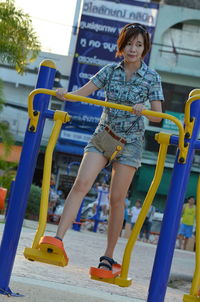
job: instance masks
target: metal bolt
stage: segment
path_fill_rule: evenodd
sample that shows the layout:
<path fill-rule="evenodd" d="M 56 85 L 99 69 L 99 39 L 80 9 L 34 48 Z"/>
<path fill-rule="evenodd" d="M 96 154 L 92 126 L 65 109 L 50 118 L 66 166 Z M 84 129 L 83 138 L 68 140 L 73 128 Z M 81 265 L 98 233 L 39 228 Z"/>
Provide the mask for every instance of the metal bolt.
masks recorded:
<path fill-rule="evenodd" d="M 188 132 L 186 133 L 185 134 L 185 138 L 188 139 L 190 138 L 190 133 Z"/>
<path fill-rule="evenodd" d="M 179 160 L 179 163 L 184 163 L 185 161 L 185 160 L 182 156 Z"/>
<path fill-rule="evenodd" d="M 34 116 L 37 116 L 38 115 L 38 111 L 35 110 L 33 113 Z"/>
<path fill-rule="evenodd" d="M 32 132 L 34 132 L 35 128 L 36 127 L 32 126 L 28 129 Z"/>

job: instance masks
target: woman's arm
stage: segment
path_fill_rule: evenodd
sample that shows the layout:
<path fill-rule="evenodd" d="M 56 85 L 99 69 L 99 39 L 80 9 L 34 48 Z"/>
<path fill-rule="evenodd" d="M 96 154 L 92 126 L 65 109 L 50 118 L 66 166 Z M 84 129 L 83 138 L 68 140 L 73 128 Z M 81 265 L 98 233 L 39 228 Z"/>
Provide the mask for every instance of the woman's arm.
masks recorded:
<path fill-rule="evenodd" d="M 158 112 L 162 112 L 162 103 L 163 102 L 159 101 L 154 100 L 156 101 L 151 101 L 151 110 L 154 111 Z M 148 116 L 146 117 L 152 122 L 157 122 L 157 123 L 161 122 L 162 118 L 158 117 Z"/>
<path fill-rule="evenodd" d="M 66 89 L 62 88 L 57 89 L 56 92 L 56 97 L 61 100 L 66 101 L 76 102 L 75 100 L 67 99 L 64 96 L 64 94 L 68 93 L 72 94 L 86 97 L 91 94 L 95 91 L 99 89 L 96 85 L 94 85 L 92 81 L 89 81 L 83 86 L 77 90 L 72 92 L 68 92 Z"/>
<path fill-rule="evenodd" d="M 162 112 L 162 105 L 161 101 L 157 100 L 153 101 L 151 101 L 151 110 L 154 111 L 158 112 Z M 145 106 L 142 104 L 137 104 L 133 106 L 133 113 L 139 116 L 140 116 L 142 111 L 145 110 Z M 157 123 L 161 122 L 162 118 L 151 116 L 145 116 L 152 122 L 159 122 Z"/>

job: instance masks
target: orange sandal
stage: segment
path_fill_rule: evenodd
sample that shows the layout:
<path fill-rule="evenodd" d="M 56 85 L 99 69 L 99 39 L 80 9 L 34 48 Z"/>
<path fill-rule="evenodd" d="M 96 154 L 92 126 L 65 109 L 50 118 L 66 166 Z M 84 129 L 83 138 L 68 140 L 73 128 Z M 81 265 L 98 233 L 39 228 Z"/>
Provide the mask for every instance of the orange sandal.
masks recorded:
<path fill-rule="evenodd" d="M 94 267 L 91 267 L 90 269 L 90 273 L 91 277 L 95 277 L 103 279 L 111 279 L 117 277 L 121 272 L 121 265 L 119 264 L 111 258 L 106 256 L 102 256 L 101 258 L 100 256 L 100 262 L 98 268 Z M 108 264 L 102 261 L 105 260 L 108 262 Z M 103 269 L 103 267 L 105 268 L 107 269 Z"/>

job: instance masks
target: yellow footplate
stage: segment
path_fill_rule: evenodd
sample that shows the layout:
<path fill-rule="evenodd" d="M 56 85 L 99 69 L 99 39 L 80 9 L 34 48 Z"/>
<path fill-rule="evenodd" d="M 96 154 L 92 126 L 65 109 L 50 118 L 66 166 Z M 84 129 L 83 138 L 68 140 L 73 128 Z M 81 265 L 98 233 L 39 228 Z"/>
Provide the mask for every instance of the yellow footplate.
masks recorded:
<path fill-rule="evenodd" d="M 200 296 L 196 297 L 198 296 L 188 295 L 190 294 L 185 294 L 183 297 L 183 302 L 200 302 Z"/>
<path fill-rule="evenodd" d="M 91 279 L 94 280 L 108 283 L 120 286 L 121 287 L 127 287 L 131 286 L 132 282 L 132 279 L 121 279 L 120 277 L 108 278 L 102 278 L 95 276 L 91 276 Z"/>
<path fill-rule="evenodd" d="M 25 258 L 26 258 L 31 261 L 37 261 L 55 265 L 65 267 L 68 263 L 68 258 L 63 245 L 62 241 L 53 237 L 47 236 L 43 237 L 42 237 L 40 241 L 37 249 L 35 248 L 25 248 L 24 253 Z"/>
<path fill-rule="evenodd" d="M 127 287 L 131 285 L 132 281 L 132 279 L 125 279 L 120 277 L 121 269 L 121 265 L 116 263 L 112 265 L 112 271 L 105 270 L 101 268 L 91 267 L 89 272 L 91 279 L 104 282 L 113 284 L 117 285 L 121 287 Z"/>

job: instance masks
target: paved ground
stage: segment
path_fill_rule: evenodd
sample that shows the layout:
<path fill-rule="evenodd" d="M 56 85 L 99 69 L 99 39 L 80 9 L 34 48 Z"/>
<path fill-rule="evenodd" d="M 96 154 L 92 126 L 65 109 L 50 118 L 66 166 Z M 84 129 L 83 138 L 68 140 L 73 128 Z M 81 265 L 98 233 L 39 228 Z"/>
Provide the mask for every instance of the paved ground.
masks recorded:
<path fill-rule="evenodd" d="M 98 262 L 98 258 L 102 255 L 106 242 L 106 238 L 105 234 L 94 233 L 86 231 L 78 232 L 70 230 L 65 237 L 64 242 L 70 261 L 67 267 L 63 268 L 37 262 L 30 262 L 24 258 L 23 251 L 25 247 L 31 247 L 32 241 L 34 237 L 37 223 L 25 220 L 22 232 L 13 270 L 10 286 L 14 292 L 18 292 L 26 296 L 22 298 L 17 301 L 36 302 L 53 302 L 57 300 L 59 302 L 84 302 L 104 302 L 108 301 L 133 302 L 137 302 L 146 301 L 150 277 L 156 248 L 154 245 L 137 242 L 132 257 L 129 274 L 133 281 L 131 286 L 127 288 L 121 288 L 117 286 L 91 280 L 88 275 L 89 266 L 96 266 Z M 178 250 L 175 253 L 171 273 L 173 276 L 180 275 L 189 280 L 193 274 L 195 257 L 194 253 Z M 189 292 L 189 284 L 187 283 L 178 289 L 168 288 L 166 296 L 165 302 L 182 302 L 182 295 Z M 126 238 L 120 238 L 117 246 L 115 258 L 120 263 L 127 240 Z M 53 236 L 57 226 L 48 224 L 46 230 L 46 235 Z M 0 296 L 0 302 L 8 301 L 8 297 Z M 4 225 L 0 222 L 0 239 Z"/>

